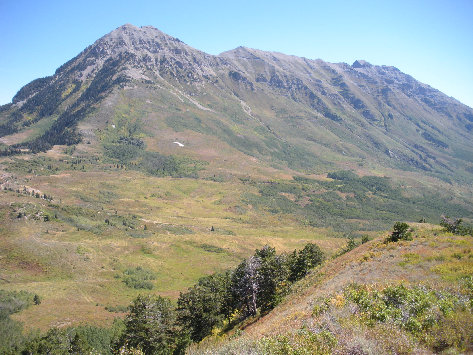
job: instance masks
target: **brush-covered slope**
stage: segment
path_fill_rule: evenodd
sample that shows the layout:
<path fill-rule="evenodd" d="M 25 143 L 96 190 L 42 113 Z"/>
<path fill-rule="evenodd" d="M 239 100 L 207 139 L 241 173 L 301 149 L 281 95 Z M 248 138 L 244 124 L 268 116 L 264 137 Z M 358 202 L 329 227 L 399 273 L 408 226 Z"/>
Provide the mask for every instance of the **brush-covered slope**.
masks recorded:
<path fill-rule="evenodd" d="M 1 106 L 0 131 L 3 142 L 11 146 L 4 154 L 15 153 L 17 149 L 45 150 L 56 144 L 75 144 L 86 138 L 95 146 L 94 138 L 100 138 L 98 131 L 109 127 L 119 106 L 126 105 L 135 113 L 134 118 L 142 122 L 147 134 L 146 149 L 166 150 L 158 144 L 170 144 L 170 132 L 184 132 L 196 155 L 205 160 L 211 159 L 203 151 L 215 150 L 215 144 L 224 145 L 241 154 L 241 159 L 253 157 L 279 168 L 287 167 L 308 172 L 320 172 L 344 163 L 375 165 L 430 172 L 444 178 L 471 179 L 473 148 L 473 110 L 392 67 L 371 65 L 363 61 L 357 61 L 352 65 L 330 63 L 240 47 L 217 56 L 203 53 L 154 28 L 124 25 L 103 37 L 58 69 L 53 76 L 35 80 L 21 89 L 9 105 Z"/>
<path fill-rule="evenodd" d="M 208 338 L 190 349 L 189 354 L 324 354 L 445 353 L 470 353 L 473 349 L 473 335 L 471 324 L 473 317 L 473 240 L 471 235 L 465 236 L 453 235 L 444 231 L 438 226 L 422 224 L 411 225 L 414 240 L 385 243 L 387 233 L 342 255 L 327 261 L 295 286 L 293 292 L 278 306 L 267 315 L 245 322 L 228 334 Z"/>

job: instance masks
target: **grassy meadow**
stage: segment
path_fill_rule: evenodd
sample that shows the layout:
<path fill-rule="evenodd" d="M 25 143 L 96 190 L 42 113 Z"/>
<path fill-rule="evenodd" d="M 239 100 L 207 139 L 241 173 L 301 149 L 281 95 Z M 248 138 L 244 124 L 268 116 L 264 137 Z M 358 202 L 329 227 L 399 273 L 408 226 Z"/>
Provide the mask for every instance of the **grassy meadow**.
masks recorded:
<path fill-rule="evenodd" d="M 261 129 L 267 123 L 241 112 L 241 103 L 233 100 L 217 100 L 210 94 L 207 105 L 227 114 L 224 118 L 216 112 L 202 110 L 165 90 L 157 89 L 151 94 L 139 88 L 111 95 L 92 114 L 78 124 L 83 142 L 73 146 L 55 146 L 46 153 L 24 154 L 0 159 L 0 289 L 23 290 L 40 295 L 43 302 L 13 315 L 29 328 L 45 329 L 80 324 L 110 325 L 115 317 L 124 315 L 125 308 L 138 294 L 155 293 L 174 299 L 204 275 L 234 267 L 256 249 L 269 244 L 280 253 L 294 250 L 314 240 L 329 257 L 345 246 L 348 236 L 360 240 L 363 235 L 375 236 L 398 220 L 438 223 L 441 213 L 472 221 L 472 190 L 469 185 L 446 181 L 419 172 L 382 167 L 370 156 L 344 157 L 342 151 L 354 149 L 347 141 L 340 150 L 325 131 L 317 132 L 317 146 L 304 148 L 280 139 L 271 128 Z M 40 121 L 31 127 L 37 137 L 55 119 Z M 20 133 L 1 138 L 11 140 L 10 144 L 24 140 L 27 135 Z M 273 121 L 270 127 L 283 130 Z"/>
<path fill-rule="evenodd" d="M 203 275 L 233 267 L 256 249 L 268 244 L 283 252 L 299 248 L 309 241 L 315 241 L 328 255 L 332 255 L 345 245 L 347 236 L 376 235 L 376 230 L 386 229 L 401 215 L 408 220 L 426 217 L 431 221 L 439 217 L 436 207 L 443 197 L 430 194 L 426 196 L 433 201 L 407 194 L 408 190 L 385 178 L 343 172 L 326 176 L 262 179 L 229 171 L 219 176 L 213 176 L 206 170 L 199 170 L 200 178 L 153 176 L 137 167 L 91 155 L 82 155 L 67 148 L 45 154 L 4 159 L 0 212 L 1 284 L 5 290 L 24 290 L 39 294 L 44 301 L 39 306 L 31 307 L 16 315 L 28 327 L 46 329 L 50 327 L 87 323 L 100 325 L 107 324 L 121 314 L 130 301 L 139 294 L 152 292 L 175 299 Z M 468 214 L 467 206 L 444 200 L 444 209 L 454 215 Z M 127 270 L 142 268 L 145 275 L 126 275 Z"/>
<path fill-rule="evenodd" d="M 203 275 L 233 267 L 257 248 L 269 243 L 281 251 L 290 251 L 316 239 L 327 253 L 332 253 L 345 243 L 336 232 L 301 224 L 296 216 L 272 214 L 244 203 L 240 196 L 257 192 L 256 188 L 237 179 L 221 182 L 204 179 L 157 177 L 146 175 L 140 172 L 101 163 L 93 159 L 46 157 L 15 160 L 3 162 L 6 169 L 0 207 L 1 284 L 5 290 L 26 290 L 40 295 L 44 301 L 38 306 L 31 307 L 17 315 L 28 327 L 46 329 L 53 326 L 62 326 L 81 323 L 108 324 L 121 313 L 110 312 L 105 308 L 126 307 L 137 294 L 153 292 L 176 299 L 178 295 Z M 132 288 L 124 282 L 126 270 L 139 267 L 152 273 L 151 288 Z"/>

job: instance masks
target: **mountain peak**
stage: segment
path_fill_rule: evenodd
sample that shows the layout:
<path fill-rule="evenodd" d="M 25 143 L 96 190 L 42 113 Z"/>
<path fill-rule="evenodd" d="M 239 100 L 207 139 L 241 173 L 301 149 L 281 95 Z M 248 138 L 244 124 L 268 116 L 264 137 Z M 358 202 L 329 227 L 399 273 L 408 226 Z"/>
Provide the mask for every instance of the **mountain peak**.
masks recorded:
<path fill-rule="evenodd" d="M 191 48 L 178 39 L 167 34 L 152 26 L 144 26 L 140 27 L 130 24 L 124 24 L 99 39 L 87 49 L 83 52 L 88 58 L 89 63 L 94 62 L 103 62 L 109 58 L 115 58 L 124 54 L 131 55 L 135 57 L 138 62 L 142 57 L 151 58 L 160 55 L 171 55 L 191 50 Z M 82 59 L 79 54 L 78 60 Z"/>
<path fill-rule="evenodd" d="M 355 61 L 352 65 L 353 68 L 368 68 L 374 66 L 368 62 L 364 60 L 355 60 Z"/>
<path fill-rule="evenodd" d="M 218 55 L 222 57 L 233 58 L 246 58 L 250 56 L 250 57 L 255 55 L 252 52 L 256 51 L 254 50 L 243 46 L 239 46 L 235 48 L 234 49 L 223 52 Z"/>
<path fill-rule="evenodd" d="M 320 59 L 315 60 L 241 46 L 216 56 L 197 50 L 151 26 L 139 27 L 126 23 L 105 35 L 57 70 L 54 76 L 37 80 L 21 89 L 14 99 L 15 106 L 7 113 L 0 112 L 0 124 L 2 117 L 16 123 L 16 128 L 10 128 L 10 123 L 3 125 L 4 132 L 15 132 L 30 126 L 30 121 L 60 114 L 71 114 L 77 121 L 87 116 L 73 112 L 77 107 L 99 105 L 102 99 L 115 92 L 137 88 L 158 97 L 155 90 L 168 90 L 171 99 L 164 101 L 162 107 L 167 107 L 176 97 L 185 113 L 187 103 L 194 109 L 228 115 L 227 102 L 244 117 L 254 118 L 268 129 L 267 134 L 280 142 L 285 142 L 283 135 L 268 126 L 270 122 L 277 122 L 278 118 L 290 119 L 291 124 L 281 131 L 294 134 L 294 127 L 309 129 L 315 120 L 322 126 L 327 125 L 343 139 L 360 145 L 357 158 L 364 159 L 376 150 L 384 164 L 391 164 L 395 160 L 395 164 L 427 171 L 446 169 L 447 164 L 436 158 L 449 155 L 460 144 L 463 151 L 472 145 L 464 139 L 473 132 L 473 112 L 437 91 L 392 67 L 372 65 L 365 60 L 357 60 L 351 65 L 344 63 L 327 63 Z M 57 138 L 53 143 L 66 142 L 64 131 L 57 129 L 50 134 Z M 351 128 L 358 124 L 366 139 L 357 139 Z M 307 158 L 311 156 L 305 147 L 318 142 L 308 140 L 301 148 Z M 238 140 L 234 145 L 243 150 L 248 148 Z M 45 136 L 46 143 L 51 144 L 50 136 Z M 345 155 L 346 148 L 342 147 L 339 154 Z M 444 129 L 451 121 L 451 130 Z M 328 139 L 324 144 L 331 146 L 332 142 Z M 74 107 L 70 104 L 75 101 L 79 103 Z M 285 127 L 286 121 L 277 124 Z M 72 113 L 63 111 L 70 107 Z M 281 152 L 289 148 L 281 146 Z M 177 113 L 171 110 L 169 116 Z"/>
<path fill-rule="evenodd" d="M 123 39 L 126 42 L 120 42 L 120 44 L 133 44 L 133 42 L 142 42 L 144 41 L 148 43 L 152 41 L 166 40 L 174 42 L 180 42 L 181 41 L 171 36 L 166 34 L 158 29 L 152 26 L 146 26 L 138 27 L 131 24 L 126 24 L 117 28 L 111 32 L 101 38 L 98 42 L 102 40 L 106 40 L 111 41 Z"/>
<path fill-rule="evenodd" d="M 123 25 L 122 25 L 117 28 L 117 30 L 123 30 L 132 29 L 136 30 L 140 28 L 132 24 L 128 23 L 127 23 Z"/>

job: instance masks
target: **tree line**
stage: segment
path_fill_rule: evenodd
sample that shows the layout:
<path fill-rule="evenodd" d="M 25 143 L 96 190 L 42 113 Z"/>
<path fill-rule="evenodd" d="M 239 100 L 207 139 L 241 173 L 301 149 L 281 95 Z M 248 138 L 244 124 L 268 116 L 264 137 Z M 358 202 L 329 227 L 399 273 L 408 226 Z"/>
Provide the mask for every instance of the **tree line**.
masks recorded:
<path fill-rule="evenodd" d="M 301 279 L 314 267 L 321 264 L 325 256 L 316 244 L 310 242 L 303 249 L 287 254 L 276 254 L 275 248 L 267 246 L 255 251 L 254 255 L 242 261 L 235 269 L 203 277 L 193 286 L 181 294 L 177 302 L 177 307 L 173 307 L 170 301 L 159 296 L 140 296 L 134 300 L 129 309 L 130 311 L 125 320 L 125 330 L 117 345 L 117 350 L 141 349 L 145 354 L 181 354 L 189 343 L 198 342 L 212 334 L 214 329 L 229 328 L 249 317 L 266 313 L 275 307 L 289 290 L 291 284 Z"/>
<path fill-rule="evenodd" d="M 128 308 L 128 313 L 124 320 L 116 320 L 112 328 L 98 328 L 90 326 L 62 329 L 52 329 L 45 334 L 22 339 L 3 350 L 7 354 L 86 354 L 90 353 L 113 354 L 184 354 L 186 348 L 193 342 L 199 342 L 216 330 L 228 330 L 247 318 L 266 313 L 273 309 L 289 291 L 291 284 L 303 278 L 310 270 L 323 262 L 325 256 L 316 244 L 310 242 L 303 249 L 287 254 L 277 254 L 275 248 L 265 246 L 243 261 L 235 268 L 203 277 L 194 285 L 180 295 L 175 306 L 170 299 L 155 295 L 139 295 Z"/>

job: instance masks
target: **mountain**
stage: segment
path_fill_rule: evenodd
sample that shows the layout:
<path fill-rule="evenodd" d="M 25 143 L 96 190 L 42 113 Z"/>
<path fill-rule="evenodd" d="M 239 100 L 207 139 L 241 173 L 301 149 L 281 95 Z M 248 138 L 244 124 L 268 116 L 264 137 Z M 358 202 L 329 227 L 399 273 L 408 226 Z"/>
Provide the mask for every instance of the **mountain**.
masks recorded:
<path fill-rule="evenodd" d="M 0 353 L 8 340 L 22 341 L 20 322 L 28 329 L 66 328 L 80 324 L 111 326 L 114 318 L 124 317 L 128 304 L 140 294 L 157 294 L 174 300 L 203 276 L 233 268 L 268 244 L 282 254 L 302 249 L 309 243 L 316 243 L 327 258 L 327 266 L 347 244 L 375 237 L 399 221 L 438 223 L 442 214 L 463 220 L 466 226 L 473 224 L 473 110 L 390 66 L 376 66 L 359 59 L 353 65 L 326 62 L 241 47 L 215 56 L 195 49 L 155 28 L 125 25 L 104 36 L 55 71 L 53 76 L 37 79 L 20 89 L 11 103 L 0 108 L 0 304 L 10 305 L 0 325 L 9 324 L 10 333 L 0 331 Z M 442 270 L 450 267 L 469 272 L 468 241 L 449 242 L 449 233 L 438 240 L 415 239 L 417 247 L 430 253 L 421 270 L 443 263 Z M 360 249 L 381 256 L 403 275 L 397 266 L 399 250 L 376 244 L 378 249 Z M 445 243 L 453 243 L 451 255 L 434 255 Z M 380 269 L 380 278 L 391 276 L 388 269 Z M 358 262 L 365 254 L 353 256 Z M 416 228 L 431 228 L 421 223 Z"/>
<path fill-rule="evenodd" d="M 446 179 L 470 180 L 473 168 L 473 110 L 391 66 L 376 66 L 359 59 L 352 64 L 331 63 L 241 47 L 215 56 L 204 53 L 152 27 L 124 25 L 101 38 L 58 69 L 52 76 L 35 80 L 21 89 L 11 103 L 0 108 L 0 130 L 4 154 L 11 154 L 20 149 L 29 149 L 34 152 L 50 149 L 54 144 L 76 144 L 87 139 L 95 146 L 98 129 L 105 129 L 115 113 L 111 108 L 124 104 L 142 111 L 139 120 L 151 139 L 159 142 L 161 130 L 186 132 L 186 139 L 200 146 L 193 157 L 208 160 L 201 151 L 212 149 L 217 144 L 224 144 L 248 159 L 258 159 L 274 167 L 318 174 L 345 165 L 373 166 L 425 172 Z M 92 125 L 95 130 L 84 129 Z"/>

